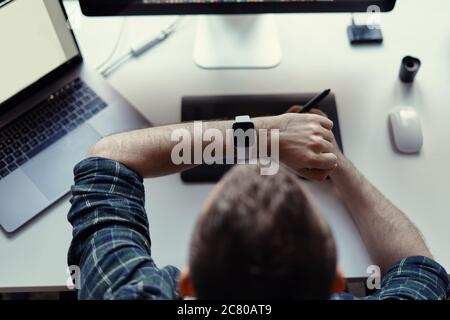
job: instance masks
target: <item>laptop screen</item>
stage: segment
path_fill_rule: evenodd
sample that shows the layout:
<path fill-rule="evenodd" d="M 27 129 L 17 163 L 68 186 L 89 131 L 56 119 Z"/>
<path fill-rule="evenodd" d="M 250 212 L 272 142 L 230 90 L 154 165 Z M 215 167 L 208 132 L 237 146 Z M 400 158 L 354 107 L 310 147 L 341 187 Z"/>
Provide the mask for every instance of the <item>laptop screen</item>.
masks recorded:
<path fill-rule="evenodd" d="M 4 102 L 74 57 L 79 53 L 74 39 L 66 24 L 66 19 L 59 0 L 0 0 L 0 41 L 1 45 L 0 54 L 0 105 Z"/>

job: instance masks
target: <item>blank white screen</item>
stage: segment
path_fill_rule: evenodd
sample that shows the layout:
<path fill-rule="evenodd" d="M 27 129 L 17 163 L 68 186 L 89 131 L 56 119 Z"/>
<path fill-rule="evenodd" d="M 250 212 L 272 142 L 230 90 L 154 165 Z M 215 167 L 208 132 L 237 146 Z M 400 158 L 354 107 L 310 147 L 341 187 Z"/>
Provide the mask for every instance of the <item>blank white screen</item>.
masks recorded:
<path fill-rule="evenodd" d="M 59 5 L 56 1 L 30 0 L 14 0 L 0 8 L 0 104 L 6 100 L 41 78 L 57 67 L 66 62 L 69 58 L 65 52 L 54 26 L 54 22 L 50 16 L 46 5 Z"/>

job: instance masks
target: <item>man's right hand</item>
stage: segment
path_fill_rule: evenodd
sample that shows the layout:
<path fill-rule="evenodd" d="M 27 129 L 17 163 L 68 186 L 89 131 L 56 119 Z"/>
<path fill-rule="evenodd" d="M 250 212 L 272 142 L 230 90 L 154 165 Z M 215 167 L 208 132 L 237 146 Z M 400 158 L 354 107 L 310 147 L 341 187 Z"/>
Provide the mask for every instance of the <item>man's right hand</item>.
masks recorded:
<path fill-rule="evenodd" d="M 323 115 L 311 114 L 287 113 L 280 116 L 282 124 L 280 127 L 280 155 L 281 161 L 294 170 L 301 176 L 308 179 L 317 180 L 325 180 L 337 166 L 337 156 L 332 152 L 335 150 L 333 144 L 334 137 L 332 132 L 333 122 Z"/>

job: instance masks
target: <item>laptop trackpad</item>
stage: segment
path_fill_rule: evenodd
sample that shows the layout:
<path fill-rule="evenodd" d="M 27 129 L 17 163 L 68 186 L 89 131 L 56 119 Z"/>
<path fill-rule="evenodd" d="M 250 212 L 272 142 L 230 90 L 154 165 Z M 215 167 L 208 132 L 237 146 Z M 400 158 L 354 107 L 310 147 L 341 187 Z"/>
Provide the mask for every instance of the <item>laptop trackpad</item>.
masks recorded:
<path fill-rule="evenodd" d="M 101 138 L 100 134 L 88 124 L 84 124 L 36 156 L 22 167 L 24 172 L 50 201 L 54 201 L 68 192 L 73 182 L 73 167 L 80 161 L 85 158 L 87 153 L 93 144 Z"/>
<path fill-rule="evenodd" d="M 6 232 L 13 232 L 23 224 L 29 220 L 35 215 L 47 207 L 50 203 L 46 198 L 20 169 L 15 171 L 2 180 L 0 184 L 0 223 Z"/>

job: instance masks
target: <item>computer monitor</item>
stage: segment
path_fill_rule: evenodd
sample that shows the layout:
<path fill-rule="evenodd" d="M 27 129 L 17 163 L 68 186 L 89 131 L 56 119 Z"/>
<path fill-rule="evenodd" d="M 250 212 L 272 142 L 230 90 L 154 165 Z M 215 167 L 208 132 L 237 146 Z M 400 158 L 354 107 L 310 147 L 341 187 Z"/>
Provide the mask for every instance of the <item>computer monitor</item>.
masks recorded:
<path fill-rule="evenodd" d="M 198 14 L 206 15 L 199 18 L 198 23 L 197 36 L 194 49 L 194 60 L 200 67 L 207 68 L 269 68 L 278 65 L 281 60 L 281 52 L 276 25 L 272 16 L 266 13 L 327 12 L 371 12 L 375 11 L 384 12 L 391 11 L 394 7 L 397 0 L 248 0 L 88 0 L 80 0 L 82 11 L 87 16 L 137 15 Z M 220 18 L 213 15 L 221 15 Z"/>

